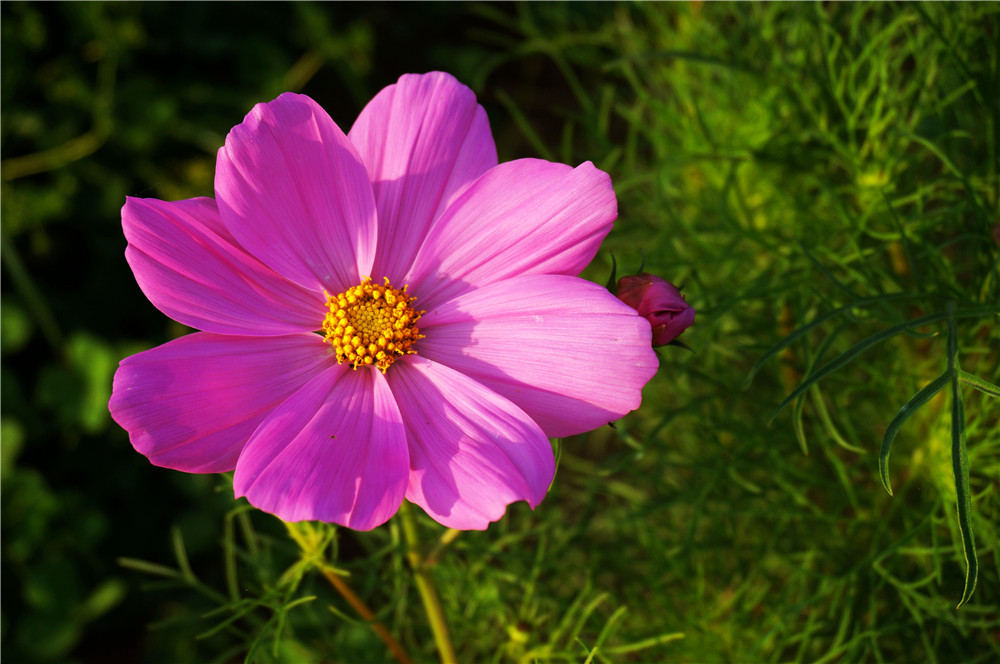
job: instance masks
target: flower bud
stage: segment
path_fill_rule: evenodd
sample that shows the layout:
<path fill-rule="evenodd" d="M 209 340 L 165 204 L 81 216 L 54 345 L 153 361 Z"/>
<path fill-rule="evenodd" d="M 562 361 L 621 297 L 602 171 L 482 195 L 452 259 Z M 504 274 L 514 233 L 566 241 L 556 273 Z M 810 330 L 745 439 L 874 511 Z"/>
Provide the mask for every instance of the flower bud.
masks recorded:
<path fill-rule="evenodd" d="M 692 324 L 695 318 L 695 311 L 685 300 L 676 287 L 662 278 L 646 273 L 624 277 L 618 281 L 616 296 L 649 321 L 652 328 L 652 346 L 660 346 L 670 343 Z"/>

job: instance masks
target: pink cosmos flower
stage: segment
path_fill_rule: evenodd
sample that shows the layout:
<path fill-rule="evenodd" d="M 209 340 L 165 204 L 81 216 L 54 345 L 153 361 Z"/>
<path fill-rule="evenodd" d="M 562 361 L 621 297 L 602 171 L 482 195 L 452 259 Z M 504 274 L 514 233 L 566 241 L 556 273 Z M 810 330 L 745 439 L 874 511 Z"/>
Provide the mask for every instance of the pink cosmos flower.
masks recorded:
<path fill-rule="evenodd" d="M 693 323 L 695 318 L 695 309 L 689 305 L 675 286 L 666 280 L 651 274 L 645 273 L 624 277 L 617 283 L 617 297 L 636 310 L 639 314 L 647 319 L 652 329 L 652 346 L 666 345 L 675 339 Z"/>
<path fill-rule="evenodd" d="M 217 157 L 215 197 L 170 202 L 129 197 L 122 211 L 127 259 L 145 296 L 166 315 L 200 331 L 124 359 L 115 375 L 110 410 L 137 450 L 157 465 L 194 473 L 234 472 L 234 493 L 287 521 L 320 520 L 367 531 L 391 518 L 404 498 L 419 505 L 441 524 L 462 529 L 483 529 L 514 501 L 541 502 L 555 473 L 549 439 L 594 429 L 640 406 L 640 390 L 657 369 L 648 323 L 603 288 L 575 276 L 591 261 L 617 214 L 610 178 L 588 162 L 576 167 L 527 158 L 499 165 L 486 115 L 469 89 L 440 72 L 404 76 L 374 97 L 346 135 L 312 99 L 291 92 L 256 107 L 230 132 Z"/>

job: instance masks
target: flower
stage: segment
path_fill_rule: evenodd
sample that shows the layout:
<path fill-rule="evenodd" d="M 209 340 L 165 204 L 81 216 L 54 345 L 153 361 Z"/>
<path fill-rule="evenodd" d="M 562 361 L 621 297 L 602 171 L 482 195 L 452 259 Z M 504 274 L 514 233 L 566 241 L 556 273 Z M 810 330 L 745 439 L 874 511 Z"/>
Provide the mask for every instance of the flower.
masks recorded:
<path fill-rule="evenodd" d="M 445 73 L 403 76 L 368 103 L 347 136 L 311 98 L 290 92 L 256 106 L 229 134 L 217 157 L 215 197 L 169 202 L 128 197 L 122 211 L 127 260 L 145 296 L 168 317 L 200 330 L 123 360 L 115 375 L 109 409 L 136 449 L 156 465 L 194 473 L 234 472 L 234 494 L 286 521 L 319 520 L 368 531 L 392 517 L 405 497 L 447 527 L 482 530 L 516 500 L 538 505 L 554 476 L 554 458 L 548 439 L 594 429 L 640 406 L 641 389 L 658 368 L 646 322 L 602 288 L 575 276 L 591 261 L 617 214 L 610 178 L 588 162 L 576 168 L 530 158 L 499 164 L 486 116 L 470 90 Z"/>
<path fill-rule="evenodd" d="M 659 346 L 668 344 L 674 340 L 694 322 L 695 310 L 687 302 L 675 286 L 662 278 L 646 273 L 624 277 L 617 282 L 617 296 L 649 321 L 652 331 L 652 346 Z"/>

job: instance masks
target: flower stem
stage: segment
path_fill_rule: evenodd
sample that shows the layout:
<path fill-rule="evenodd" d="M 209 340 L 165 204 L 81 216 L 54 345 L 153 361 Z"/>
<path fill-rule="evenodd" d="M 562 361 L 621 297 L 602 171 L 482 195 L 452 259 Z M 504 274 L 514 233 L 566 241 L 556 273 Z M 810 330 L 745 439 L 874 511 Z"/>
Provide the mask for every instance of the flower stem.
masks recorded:
<path fill-rule="evenodd" d="M 350 587 L 334 567 L 326 562 L 324 550 L 332 537 L 332 533 L 326 538 L 308 522 L 290 523 L 284 522 L 289 534 L 302 550 L 303 561 L 311 567 L 316 567 L 333 587 L 372 628 L 400 664 L 413 664 L 413 661 L 382 623 L 377 621 L 374 613 Z"/>
<path fill-rule="evenodd" d="M 334 570 L 329 568 L 322 568 L 322 573 L 329 582 L 372 628 L 389 649 L 400 664 L 414 664 L 410 658 L 381 622 L 377 622 L 373 613 Z"/>
<path fill-rule="evenodd" d="M 416 586 L 423 602 L 442 664 L 457 664 L 457 661 L 443 610 L 428 567 L 421 555 L 415 521 L 409 504 L 405 500 L 399 511 L 407 547 L 407 557 L 414 574 Z"/>

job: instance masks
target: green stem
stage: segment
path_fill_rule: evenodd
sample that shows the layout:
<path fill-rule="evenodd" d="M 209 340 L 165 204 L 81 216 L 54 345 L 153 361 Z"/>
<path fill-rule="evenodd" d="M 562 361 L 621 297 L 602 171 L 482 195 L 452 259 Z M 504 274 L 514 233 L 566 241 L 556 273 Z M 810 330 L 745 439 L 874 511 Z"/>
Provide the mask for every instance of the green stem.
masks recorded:
<path fill-rule="evenodd" d="M 431 627 L 442 664 L 458 664 L 442 607 L 429 570 L 420 552 L 419 537 L 417 533 L 415 521 L 409 504 L 404 501 L 399 511 L 407 547 L 407 557 L 414 574 L 415 582 L 423 603 Z"/>

